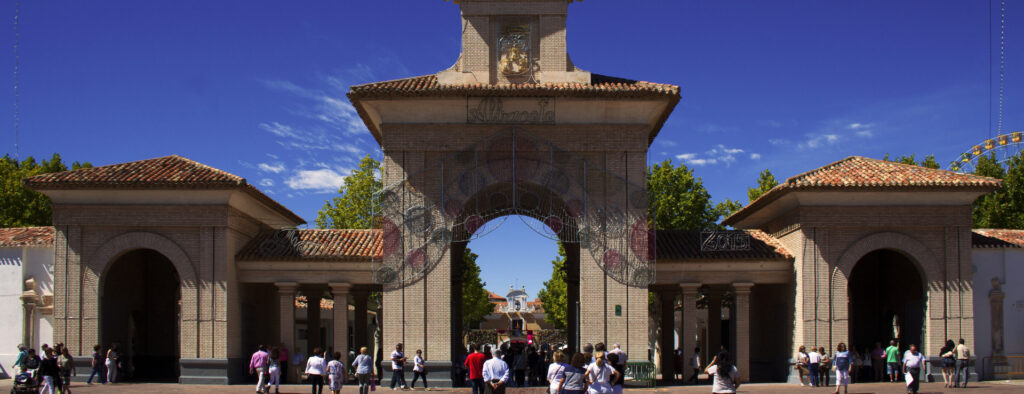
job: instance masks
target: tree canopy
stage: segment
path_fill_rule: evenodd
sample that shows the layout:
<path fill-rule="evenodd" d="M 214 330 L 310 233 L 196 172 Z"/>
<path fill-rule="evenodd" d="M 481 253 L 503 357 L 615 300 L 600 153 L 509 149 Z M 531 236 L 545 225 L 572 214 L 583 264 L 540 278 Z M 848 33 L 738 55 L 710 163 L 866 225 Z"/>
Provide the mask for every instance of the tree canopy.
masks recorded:
<path fill-rule="evenodd" d="M 648 195 L 651 202 L 649 214 L 657 228 L 674 229 L 693 229 L 720 228 L 719 222 L 721 218 L 729 215 L 742 207 L 738 202 L 727 199 L 718 204 L 714 204 L 709 193 L 705 188 L 701 179 L 693 176 L 693 171 L 681 163 L 677 166 L 667 160 L 648 167 L 647 177 Z"/>
<path fill-rule="evenodd" d="M 566 252 L 563 245 L 559 242 L 558 254 L 555 259 L 551 261 L 552 271 L 550 279 L 543 283 L 543 288 L 539 290 L 538 297 L 543 304 L 543 308 L 545 313 L 545 320 L 556 329 L 564 329 L 567 324 L 567 308 L 568 304 L 567 293 L 567 274 L 565 270 L 566 256 Z"/>
<path fill-rule="evenodd" d="M 371 228 L 373 221 L 372 203 L 374 194 L 382 189 L 382 183 L 380 173 L 381 167 L 380 162 L 367 155 L 360 162 L 357 169 L 344 178 L 343 184 L 339 190 L 339 196 L 327 201 L 319 211 L 315 222 L 318 228 L 345 229 L 362 229 Z"/>
<path fill-rule="evenodd" d="M 757 187 L 753 188 L 748 188 L 748 196 L 749 202 L 753 202 L 762 195 L 778 185 L 779 183 L 771 172 L 767 168 L 761 172 L 759 177 Z"/>
<path fill-rule="evenodd" d="M 478 255 L 472 252 L 467 246 L 464 250 L 462 270 L 462 289 L 463 307 L 462 320 L 465 328 L 468 329 L 478 327 L 487 315 L 493 313 L 494 307 L 489 300 L 489 292 L 485 289 L 486 283 L 480 277 L 481 270 L 476 261 Z"/>
<path fill-rule="evenodd" d="M 918 162 L 915 157 L 915 154 L 912 154 L 908 156 L 901 156 L 894 161 L 904 164 L 916 165 L 928 168 L 936 169 L 940 169 L 941 165 L 936 161 L 934 155 L 928 154 L 923 161 Z M 882 159 L 886 161 L 891 161 L 887 152 Z"/>
<path fill-rule="evenodd" d="M 0 162 L 0 202 L 0 227 L 48 226 L 52 224 L 52 210 L 49 198 L 42 194 L 25 188 L 21 180 L 25 178 L 41 174 L 59 172 L 68 170 L 60 155 L 55 152 L 50 160 L 43 160 L 39 163 L 31 156 L 19 162 L 6 154 Z M 92 167 L 91 162 L 80 163 L 76 161 L 70 166 L 73 170 Z"/>
<path fill-rule="evenodd" d="M 999 228 L 1024 229 L 1024 207 L 1020 203 L 1024 198 L 1024 153 L 1015 156 L 1007 161 L 1005 167 L 999 163 L 994 155 L 979 157 L 973 174 L 1003 179 L 1003 188 L 978 198 L 974 203 L 973 210 L 973 227 L 978 228 Z"/>

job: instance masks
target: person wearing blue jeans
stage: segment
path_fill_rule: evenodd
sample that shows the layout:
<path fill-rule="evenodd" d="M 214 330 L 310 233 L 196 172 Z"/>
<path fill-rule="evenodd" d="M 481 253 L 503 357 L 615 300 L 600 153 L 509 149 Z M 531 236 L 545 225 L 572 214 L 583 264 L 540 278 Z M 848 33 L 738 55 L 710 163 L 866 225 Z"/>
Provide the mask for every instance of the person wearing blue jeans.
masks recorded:
<path fill-rule="evenodd" d="M 822 356 L 821 354 L 812 347 L 811 351 L 808 355 L 809 359 L 809 363 L 808 365 L 810 374 L 811 386 L 815 387 L 819 385 L 819 377 L 820 373 L 819 368 Z"/>
<path fill-rule="evenodd" d="M 404 377 L 404 364 L 407 359 L 404 354 L 402 344 L 398 343 L 396 346 L 396 350 L 391 353 L 392 369 L 393 373 L 390 386 L 394 390 L 397 384 L 399 389 L 407 389 L 408 387 Z"/>
<path fill-rule="evenodd" d="M 961 387 L 966 388 L 969 375 L 968 370 L 970 358 L 970 350 L 965 345 L 965 340 L 961 338 L 958 345 L 955 347 L 954 354 L 956 361 L 956 368 L 955 373 L 956 375 L 953 387 Z M 963 382 L 961 386 L 961 374 L 963 378 Z"/>
<path fill-rule="evenodd" d="M 87 381 L 87 384 L 91 385 L 94 377 L 99 376 L 98 382 L 102 384 L 106 384 L 105 377 L 107 376 L 103 370 L 104 366 L 104 357 L 101 351 L 101 347 L 99 345 L 95 345 L 91 360 L 91 369 L 92 371 Z"/>

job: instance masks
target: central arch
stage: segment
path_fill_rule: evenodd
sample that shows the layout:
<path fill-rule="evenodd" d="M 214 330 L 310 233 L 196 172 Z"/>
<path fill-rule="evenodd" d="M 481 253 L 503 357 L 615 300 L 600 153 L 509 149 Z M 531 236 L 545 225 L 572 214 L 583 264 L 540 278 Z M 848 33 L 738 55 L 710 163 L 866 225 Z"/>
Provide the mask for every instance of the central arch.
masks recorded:
<path fill-rule="evenodd" d="M 104 351 L 116 344 L 118 348 L 119 362 L 118 378 L 134 381 L 158 381 L 177 382 L 179 375 L 181 304 L 181 283 L 178 273 L 170 259 L 159 252 L 151 249 L 135 249 L 121 255 L 108 264 L 102 277 L 100 338 Z"/>
<path fill-rule="evenodd" d="M 889 341 L 895 339 L 902 350 L 915 343 L 919 348 L 923 348 L 923 335 L 925 323 L 926 292 L 923 276 L 911 259 L 899 251 L 888 249 L 878 249 L 867 254 L 860 259 L 853 268 L 848 286 L 850 301 L 850 341 L 854 346 L 872 348 L 876 342 L 886 346 Z"/>

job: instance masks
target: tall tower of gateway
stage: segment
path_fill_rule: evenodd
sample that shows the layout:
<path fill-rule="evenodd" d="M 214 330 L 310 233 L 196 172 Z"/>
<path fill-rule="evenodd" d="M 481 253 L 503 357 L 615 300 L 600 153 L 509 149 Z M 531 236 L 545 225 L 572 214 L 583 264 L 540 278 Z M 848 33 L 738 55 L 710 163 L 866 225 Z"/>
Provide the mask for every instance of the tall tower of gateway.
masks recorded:
<path fill-rule="evenodd" d="M 383 235 L 373 263 L 374 280 L 383 287 L 383 344 L 385 357 L 400 342 L 408 350 L 423 349 L 431 371 L 445 371 L 466 351 L 466 327 L 462 327 L 461 262 L 467 243 L 517 215 L 533 217 L 543 224 L 536 232 L 563 243 L 567 251 L 568 323 L 563 342 L 574 348 L 583 343 L 619 343 L 632 359 L 646 359 L 648 348 L 648 287 L 655 278 L 652 229 L 648 227 L 645 176 L 648 148 L 680 98 L 677 86 L 605 76 L 581 69 L 571 61 L 566 44 L 566 20 L 571 0 L 462 0 L 457 2 L 462 18 L 462 52 L 452 67 L 431 75 L 353 86 L 348 96 L 384 152 L 382 192 L 375 198 L 376 225 Z"/>

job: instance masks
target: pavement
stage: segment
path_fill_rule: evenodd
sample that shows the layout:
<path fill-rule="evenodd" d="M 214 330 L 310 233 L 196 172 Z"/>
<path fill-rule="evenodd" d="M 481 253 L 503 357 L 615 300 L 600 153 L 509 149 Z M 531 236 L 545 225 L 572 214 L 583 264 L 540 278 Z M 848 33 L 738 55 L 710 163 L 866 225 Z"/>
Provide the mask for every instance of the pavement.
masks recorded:
<path fill-rule="evenodd" d="M 247 394 L 256 392 L 252 385 L 211 386 L 207 385 L 186 385 L 159 383 L 124 383 L 109 385 L 96 384 L 89 386 L 82 383 L 77 383 L 72 386 L 72 393 L 230 393 Z M 1006 382 L 972 382 L 967 389 L 945 389 L 942 383 L 923 383 L 920 393 L 962 393 L 971 394 L 994 393 L 1024 393 L 1024 381 L 1008 381 Z M 758 384 L 743 384 L 738 393 L 812 393 L 827 394 L 833 391 L 835 387 L 801 387 L 790 384 L 774 383 L 762 383 Z M 680 386 L 651 388 L 628 388 L 624 391 L 631 394 L 660 393 L 710 393 L 710 385 Z M 905 393 L 905 388 L 902 384 L 880 383 L 863 383 L 849 385 L 849 393 L 865 394 L 872 393 Z M 297 394 L 310 393 L 310 387 L 306 385 L 281 385 L 280 393 Z M 532 388 L 508 388 L 507 394 L 541 394 L 546 392 L 541 386 Z M 430 392 L 447 392 L 470 393 L 470 388 L 435 388 Z M 0 380 L 0 394 L 8 392 L 12 384 L 10 379 Z M 358 387 L 354 385 L 346 385 L 341 393 L 350 394 L 358 393 Z M 385 387 L 378 387 L 378 392 L 392 392 Z M 419 388 L 413 391 L 420 392 L 424 391 Z"/>

